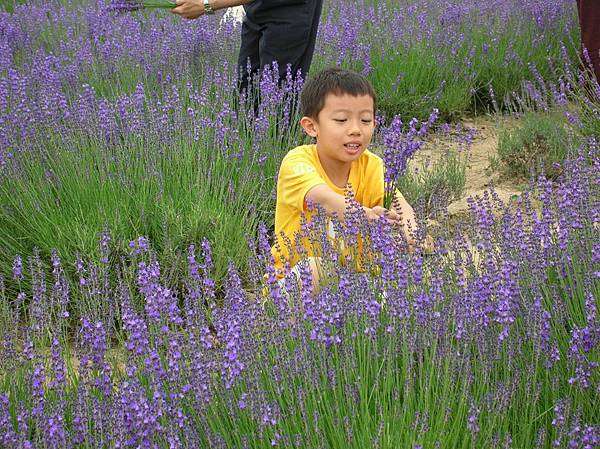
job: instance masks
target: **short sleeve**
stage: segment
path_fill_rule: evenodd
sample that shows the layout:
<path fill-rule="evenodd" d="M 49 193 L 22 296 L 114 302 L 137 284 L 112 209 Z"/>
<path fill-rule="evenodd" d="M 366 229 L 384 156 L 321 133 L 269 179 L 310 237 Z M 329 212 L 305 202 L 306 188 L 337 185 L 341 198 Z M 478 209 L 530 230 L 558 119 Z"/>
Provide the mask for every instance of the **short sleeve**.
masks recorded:
<path fill-rule="evenodd" d="M 327 183 L 319 174 L 311 159 L 300 154 L 298 155 L 291 155 L 283 159 L 278 178 L 279 192 L 279 201 L 286 206 L 295 208 L 299 210 L 303 210 L 305 197 L 309 190 L 318 185 Z"/>
<path fill-rule="evenodd" d="M 369 161 L 369 165 L 367 169 L 366 178 L 370 180 L 367 185 L 369 186 L 367 198 L 365 205 L 371 208 L 377 206 L 383 206 L 384 202 L 384 168 L 383 161 L 378 157 L 374 157 Z"/>

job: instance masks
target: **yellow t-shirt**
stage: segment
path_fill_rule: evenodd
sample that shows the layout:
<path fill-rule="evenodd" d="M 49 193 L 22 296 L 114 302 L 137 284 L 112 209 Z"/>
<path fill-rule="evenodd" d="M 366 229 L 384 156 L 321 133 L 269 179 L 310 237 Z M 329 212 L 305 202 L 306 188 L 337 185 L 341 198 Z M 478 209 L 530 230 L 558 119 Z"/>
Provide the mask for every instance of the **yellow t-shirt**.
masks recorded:
<path fill-rule="evenodd" d="M 287 153 L 282 162 L 278 176 L 275 221 L 276 244 L 272 248 L 272 252 L 275 262 L 275 268 L 279 278 L 283 278 L 286 274 L 284 269 L 286 260 L 291 268 L 299 261 L 298 253 L 289 254 L 286 238 L 292 242 L 292 248 L 296 247 L 295 239 L 301 228 L 301 217 L 303 213 L 307 213 L 307 204 L 304 198 L 310 189 L 321 184 L 325 184 L 338 194 L 345 195 L 344 189 L 337 186 L 330 180 L 322 166 L 318 157 L 316 145 L 312 144 L 297 147 Z M 384 168 L 382 159 L 366 149 L 359 159 L 352 162 L 348 181 L 356 201 L 366 207 L 383 206 L 384 194 Z M 305 246 L 308 256 L 312 255 L 311 248 Z"/>

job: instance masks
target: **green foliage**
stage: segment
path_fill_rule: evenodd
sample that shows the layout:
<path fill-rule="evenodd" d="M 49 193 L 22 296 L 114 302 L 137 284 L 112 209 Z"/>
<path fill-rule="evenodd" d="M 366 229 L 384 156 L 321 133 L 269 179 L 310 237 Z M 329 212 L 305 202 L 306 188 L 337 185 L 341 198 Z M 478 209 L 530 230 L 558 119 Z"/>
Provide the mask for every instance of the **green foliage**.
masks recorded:
<path fill-rule="evenodd" d="M 577 139 L 567 125 L 563 115 L 559 113 L 528 112 L 521 117 L 519 126 L 512 129 L 505 129 L 500 132 L 498 148 L 498 156 L 502 166 L 502 170 L 508 175 L 527 179 L 532 173 L 540 174 L 543 167 L 545 177 L 553 178 L 561 174 L 556 164 L 561 164 L 568 156 L 570 151 L 577 143 Z"/>
<path fill-rule="evenodd" d="M 0 0 L 0 11 L 5 11 L 11 13 L 12 13 L 17 5 L 19 5 L 27 3 L 27 0 Z"/>
<path fill-rule="evenodd" d="M 583 73 L 586 78 L 586 82 L 579 92 L 579 98 L 577 103 L 582 108 L 578 118 L 580 119 L 582 124 L 580 132 L 585 137 L 595 137 L 597 140 L 600 135 L 600 89 L 597 87 L 600 80 L 595 80 L 594 76 L 590 71 L 588 71 Z"/>
<path fill-rule="evenodd" d="M 414 206 L 420 204 L 424 205 L 426 216 L 432 215 L 435 206 L 432 202 L 436 199 L 445 199 L 449 201 L 460 197 L 463 193 L 466 181 L 467 154 L 448 151 L 434 163 L 426 159 L 416 166 L 412 165 L 398 181 L 396 186 L 402 193 L 410 204 Z"/>
<path fill-rule="evenodd" d="M 408 117 L 426 118 L 433 108 L 439 108 L 442 119 L 455 118 L 469 109 L 469 83 L 464 76 L 454 74 L 455 67 L 451 64 L 440 64 L 435 54 L 426 46 L 417 44 L 401 51 L 388 49 L 377 55 L 377 59 L 372 62 L 373 70 L 369 78 L 379 96 L 379 109 L 384 116 L 389 117 L 399 114 Z"/>
<path fill-rule="evenodd" d="M 405 46 L 395 48 L 388 46 L 372 46 L 369 78 L 379 96 L 379 108 L 382 115 L 390 118 L 396 114 L 425 119 L 433 108 L 438 108 L 442 120 L 455 120 L 466 115 L 488 112 L 501 112 L 510 110 L 515 92 L 520 92 L 524 81 L 535 81 L 537 75 L 546 80 L 557 79 L 549 55 L 559 55 L 564 41 L 578 43 L 579 31 L 576 27 L 567 27 L 563 22 L 559 25 L 570 29 L 567 36 L 561 33 L 550 35 L 544 45 L 536 44 L 539 36 L 539 29 L 535 23 L 514 20 L 508 23 L 493 25 L 488 30 L 464 24 L 464 42 L 443 42 L 436 45 L 420 36 L 413 39 L 408 36 Z M 344 66 L 360 71 L 364 69 L 364 63 L 352 60 L 342 62 Z M 577 61 L 577 45 L 568 45 L 566 49 L 568 59 Z M 432 29 L 437 30 L 438 24 L 431 24 Z"/>
<path fill-rule="evenodd" d="M 375 446 L 386 449 L 415 446 L 449 448 L 490 447 L 499 439 L 510 439 L 514 447 L 550 447 L 553 441 L 566 438 L 552 422 L 555 416 L 552 410 L 562 399 L 569 398 L 576 410 L 567 419 L 594 423 L 600 418 L 593 394 L 566 383 L 572 368 L 567 346 L 561 348 L 562 357 L 551 367 L 544 365 L 547 358 L 536 339 L 530 338 L 530 323 L 523 319 L 514 323 L 508 343 L 488 344 L 477 340 L 456 338 L 409 320 L 402 329 L 387 330 L 393 321 L 385 305 L 375 321 L 355 316 L 330 332 L 343 338 L 344 344 L 328 346 L 321 342 L 302 339 L 299 335 L 310 334 L 312 324 L 305 322 L 281 334 L 277 345 L 270 345 L 256 352 L 251 364 L 261 369 L 248 370 L 230 389 L 224 388 L 221 373 L 213 372 L 210 379 L 211 400 L 199 407 L 194 395 L 184 395 L 180 403 L 182 412 L 194 427 L 208 426 L 226 447 L 239 447 L 247 441 L 252 449 L 267 447 L 279 439 L 283 447 L 293 447 L 296 440 L 301 447 L 318 447 L 326 442 L 327 447 L 360 449 Z M 62 354 L 67 363 L 66 394 L 60 398 L 51 390 L 45 394 L 46 406 L 53 410 L 61 399 L 66 403 L 65 422 L 68 430 L 73 428 L 69 410 L 75 406 L 83 379 L 76 369 L 77 352 L 63 341 Z M 146 388 L 147 399 L 151 399 L 156 380 L 150 370 L 144 370 L 144 357 L 137 357 L 120 348 L 105 356 L 113 368 L 111 375 L 117 392 L 127 379 L 122 372 L 123 362 L 138 367 L 136 378 Z M 30 410 L 33 406 L 29 377 L 35 362 L 22 359 L 10 379 L 0 377 L 0 391 L 10 392 L 12 406 L 22 403 Z M 168 341 L 161 339 L 159 326 L 149 326 L 154 348 L 161 356 L 159 364 L 168 371 Z M 567 310 L 550 323 L 557 340 L 568 343 L 570 336 L 564 322 L 576 318 Z M 158 382 L 167 391 L 179 388 L 165 376 Z M 267 340 L 261 332 L 273 332 L 272 328 L 257 325 L 255 339 Z M 39 345 L 37 351 L 49 366 L 50 352 Z M 553 302 L 562 299 L 551 295 L 546 306 L 554 311 Z M 444 285 L 448 302 L 455 285 Z M 202 433 L 204 446 L 211 447 L 210 435 Z M 294 354 L 294 365 L 289 369 L 281 369 L 289 364 L 290 354 Z M 101 392 L 93 386 L 89 391 L 101 399 Z M 471 416 L 478 430 L 469 432 Z M 186 360 L 195 356 L 185 351 L 181 354 Z M 92 380 L 102 374 L 96 370 L 91 373 Z M 534 299 L 526 295 L 525 305 Z M 181 334 L 186 345 L 188 336 Z M 490 340 L 495 335 L 490 327 Z M 597 353 L 589 353 L 591 361 Z"/>
<path fill-rule="evenodd" d="M 13 255 L 28 254 L 37 246 L 46 260 L 54 247 L 66 261 L 79 253 L 92 260 L 99 259 L 99 232 L 108 227 L 113 241 L 113 252 L 117 255 L 127 251 L 127 242 L 141 235 L 147 236 L 152 242 L 162 264 L 177 267 L 173 281 L 185 264 L 187 258 L 180 256 L 191 243 L 198 243 L 205 237 L 212 243 L 217 280 L 226 274 L 228 260 L 235 259 L 242 271 L 249 252 L 245 237 L 254 233 L 259 221 L 270 222 L 274 174 L 262 176 L 255 171 L 259 168 L 244 158 L 238 159 L 227 156 L 196 142 L 182 142 L 165 150 L 155 143 L 132 139 L 110 149 L 94 139 L 70 149 L 51 139 L 47 143 L 47 153 L 41 158 L 32 154 L 23 154 L 19 161 L 22 174 L 0 184 L 0 203 L 5 205 L 0 214 L 0 226 L 3 230 L 0 239 L 2 272 L 9 274 Z"/>
<path fill-rule="evenodd" d="M 269 448 L 274 440 L 282 447 L 381 448 L 413 447 L 466 448 L 494 447 L 499 441 L 521 448 L 567 446 L 572 428 L 597 423 L 600 415 L 594 390 L 599 373 L 593 370 L 590 388 L 571 381 L 581 361 L 572 355 L 575 350 L 591 364 L 599 362 L 597 346 L 587 350 L 572 341 L 576 332 L 593 323 L 587 314 L 596 309 L 600 285 L 592 279 L 596 263 L 591 256 L 598 232 L 591 218 L 569 232 L 568 244 L 561 248 L 558 233 L 543 237 L 529 226 L 535 220 L 526 205 L 518 214 L 526 219 L 523 240 L 503 239 L 501 233 L 518 211 L 508 209 L 488 227 L 467 230 L 467 237 L 478 250 L 480 262 L 466 256 L 463 244 L 452 245 L 458 235 L 448 234 L 449 247 L 424 259 L 405 253 L 407 267 L 412 271 L 417 263 L 423 280 L 402 288 L 407 302 L 400 305 L 379 295 L 381 279 L 377 273 L 356 284 L 376 293 L 371 299 L 382 302 L 376 313 L 355 311 L 356 298 L 339 296 L 332 313 L 343 312 L 325 327 L 321 318 L 302 317 L 302 309 L 291 309 L 284 319 L 273 302 L 243 303 L 261 315 L 241 335 L 260 344 L 244 359 L 245 369 L 231 386 L 224 387 L 229 373 L 219 365 L 232 353 L 224 340 L 211 349 L 199 344 L 197 329 L 171 323 L 164 310 L 160 321 L 146 321 L 149 339 L 147 349 L 158 355 L 156 362 L 167 373 L 177 367 L 175 376 L 160 374 L 160 369 L 148 369 L 148 353 L 137 354 L 120 346 L 110 354 L 96 354 L 113 367 L 108 373 L 115 396 L 104 397 L 108 404 L 137 381 L 146 400 L 152 400 L 156 391 L 177 392 L 185 385 L 207 385 L 210 401 L 199 400 L 197 395 L 184 393 L 175 400 L 190 427 L 201 429 L 199 447 L 213 447 L 217 439 L 222 447 Z M 94 382 L 106 374 L 95 368 L 85 374 L 70 362 L 83 354 L 63 340 L 61 354 L 67 363 L 65 394 L 46 387 L 45 410 L 57 410 L 64 405 L 64 423 L 69 434 L 75 431 L 70 411 L 83 405 L 102 404 L 103 395 Z M 11 370 L 0 370 L 0 392 L 7 392 L 12 412 L 20 406 L 30 411 L 35 405 L 30 374 L 38 360 L 47 363 L 46 379 L 51 382 L 53 375 L 47 342 L 34 342 L 37 358 L 15 357 L 0 361 Z M 497 308 L 505 293 L 502 284 L 478 299 L 476 288 L 494 280 L 506 262 L 515 264 L 514 322 L 499 322 Z M 199 379 L 187 369 L 199 360 L 198 354 L 206 363 L 206 379 Z M 10 322 L 12 316 L 0 286 L 0 322 Z M 175 426 L 173 416 L 160 416 L 163 428 L 170 426 L 185 440 L 184 430 Z M 182 359 L 175 362 L 168 356 L 175 340 Z M 423 293 L 433 299 L 424 311 L 417 312 Z M 310 336 L 315 334 L 342 341 L 329 344 Z M 32 438 L 43 439 L 40 427 L 30 426 Z M 159 446 L 169 444 L 161 432 L 155 438 Z M 521 242 L 527 242 L 533 254 L 522 254 Z M 556 344 L 559 358 L 549 353 L 548 344 Z M 290 291 L 292 301 L 301 300 L 299 290 Z M 553 410 L 566 399 L 565 414 Z M 556 254 L 543 260 L 543 248 Z M 462 307 L 469 307 L 468 322 L 461 313 Z M 508 331 L 503 339 L 498 336 L 505 325 Z M 552 423 L 560 415 L 565 424 Z M 17 329 L 12 325 L 7 341 Z M 323 318 L 332 310 L 329 303 Z"/>

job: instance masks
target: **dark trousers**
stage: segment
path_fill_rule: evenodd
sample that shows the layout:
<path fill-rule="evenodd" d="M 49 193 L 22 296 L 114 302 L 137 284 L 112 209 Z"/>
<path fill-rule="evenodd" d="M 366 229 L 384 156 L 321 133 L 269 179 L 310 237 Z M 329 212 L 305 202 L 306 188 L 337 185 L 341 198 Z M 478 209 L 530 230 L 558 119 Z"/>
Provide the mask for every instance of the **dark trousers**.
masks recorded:
<path fill-rule="evenodd" d="M 291 6 L 284 6 L 273 8 L 262 14 L 258 11 L 252 11 L 248 13 L 243 22 L 240 52 L 238 60 L 238 67 L 240 77 L 239 88 L 240 92 L 248 89 L 253 77 L 265 67 L 277 60 L 279 73 L 279 84 L 286 79 L 287 66 L 291 64 L 291 73 L 294 78 L 299 72 L 304 79 L 312 61 L 323 0 L 308 0 L 304 3 Z"/>
<path fill-rule="evenodd" d="M 581 38 L 582 46 L 587 49 L 591 60 L 596 79 L 600 82 L 600 0 L 577 0 L 578 13 L 581 31 Z M 587 64 L 584 58 L 584 64 Z"/>

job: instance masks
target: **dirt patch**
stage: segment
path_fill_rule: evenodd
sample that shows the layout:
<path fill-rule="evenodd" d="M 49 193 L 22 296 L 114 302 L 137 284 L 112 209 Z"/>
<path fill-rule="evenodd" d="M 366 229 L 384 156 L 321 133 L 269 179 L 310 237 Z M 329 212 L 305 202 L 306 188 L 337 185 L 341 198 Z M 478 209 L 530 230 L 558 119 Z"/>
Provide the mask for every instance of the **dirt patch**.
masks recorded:
<path fill-rule="evenodd" d="M 516 126 L 516 119 L 511 117 L 487 116 L 462 121 L 456 128 L 444 133 L 440 133 L 426 142 L 423 148 L 416 153 L 410 165 L 411 169 L 421 169 L 424 165 L 433 164 L 450 152 L 461 154 L 466 158 L 466 182 L 464 191 L 460 198 L 453 200 L 448 207 L 448 215 L 451 222 L 456 222 L 468 215 L 468 197 L 483 196 L 484 192 L 493 188 L 500 199 L 505 203 L 509 203 L 522 193 L 523 187 L 521 180 L 508 179 L 492 169 L 491 164 L 492 159 L 497 157 L 499 134 L 501 128 L 511 128 Z"/>

